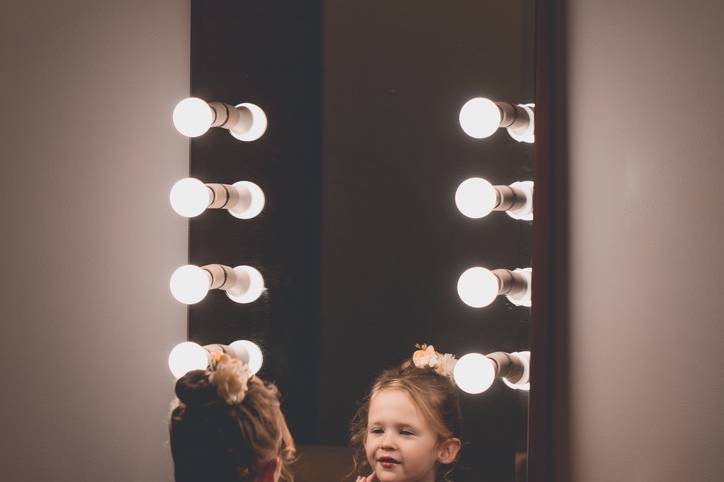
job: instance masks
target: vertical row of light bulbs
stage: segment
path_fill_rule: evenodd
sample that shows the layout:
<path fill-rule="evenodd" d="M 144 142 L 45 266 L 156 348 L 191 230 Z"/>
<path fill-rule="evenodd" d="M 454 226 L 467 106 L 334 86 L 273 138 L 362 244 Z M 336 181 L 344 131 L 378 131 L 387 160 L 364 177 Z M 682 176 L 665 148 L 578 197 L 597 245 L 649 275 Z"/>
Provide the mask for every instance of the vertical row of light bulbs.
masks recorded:
<path fill-rule="evenodd" d="M 462 182 L 455 191 L 455 202 L 458 210 L 467 217 L 477 219 L 484 217 L 494 211 L 503 211 L 515 220 L 533 221 L 533 195 L 534 185 L 532 181 L 518 181 L 508 185 L 494 185 L 482 178 L 472 177 Z M 530 387 L 529 378 L 530 352 L 524 351 L 515 353 L 496 352 L 485 355 L 478 353 L 470 353 L 461 357 L 454 368 L 454 379 L 459 388 L 468 393 L 477 394 L 486 391 L 498 377 L 510 388 L 527 391 Z M 519 142 L 534 143 L 534 104 L 515 105 L 505 102 L 496 102 L 480 97 L 470 100 L 463 105 L 459 114 L 459 125 L 467 135 L 477 139 L 487 138 L 501 128 L 505 128 L 510 136 Z M 505 295 L 512 304 L 531 307 L 531 268 L 497 269 L 475 266 L 464 271 L 458 279 L 457 291 L 461 301 L 474 308 L 483 308 L 493 303 L 498 296 Z"/>
<path fill-rule="evenodd" d="M 170 191 L 170 202 L 174 211 L 181 216 L 188 218 L 196 217 L 208 209 L 224 209 L 233 217 L 244 220 L 255 218 L 262 212 L 265 204 L 264 192 L 256 183 L 244 180 L 232 184 L 208 183 L 189 177 L 177 181 Z M 175 269 L 170 280 L 170 290 L 175 299 L 184 304 L 195 304 L 202 300 L 211 289 L 223 290 L 230 299 L 238 303 L 250 303 L 259 298 L 265 289 L 263 276 L 255 267 L 244 265 L 233 267 L 222 264 L 212 264 L 201 266 L 187 264 Z M 173 110 L 173 124 L 181 134 L 188 137 L 198 137 L 214 127 L 227 129 L 234 138 L 246 142 L 257 140 L 266 132 L 267 118 L 263 110 L 255 104 L 243 103 L 234 106 L 219 102 L 208 102 L 196 97 L 189 97 L 179 102 Z M 210 353 L 222 352 L 247 362 L 253 374 L 261 368 L 263 357 L 260 348 L 249 340 L 238 340 L 228 345 L 209 345 L 203 346 L 187 341 L 176 345 L 169 355 L 169 368 L 177 379 L 191 370 L 207 368 Z"/>

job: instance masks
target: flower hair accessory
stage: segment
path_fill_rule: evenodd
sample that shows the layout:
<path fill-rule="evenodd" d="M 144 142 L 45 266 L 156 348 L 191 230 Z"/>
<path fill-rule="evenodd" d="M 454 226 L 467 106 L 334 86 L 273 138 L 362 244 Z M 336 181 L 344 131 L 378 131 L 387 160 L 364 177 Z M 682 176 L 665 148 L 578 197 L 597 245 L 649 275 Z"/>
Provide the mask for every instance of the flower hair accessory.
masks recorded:
<path fill-rule="evenodd" d="M 452 377 L 454 368 L 458 360 L 451 354 L 442 354 L 435 351 L 434 346 L 425 344 L 416 344 L 418 350 L 413 353 L 412 360 L 414 366 L 419 368 L 430 367 L 434 369 L 436 373 L 448 377 Z"/>
<path fill-rule="evenodd" d="M 244 398 L 248 389 L 248 380 L 253 376 L 248 368 L 248 364 L 236 358 L 231 357 L 224 353 L 211 353 L 209 359 L 209 369 L 211 373 L 209 377 L 210 382 L 215 385 L 219 396 L 229 405 L 240 403 Z"/>

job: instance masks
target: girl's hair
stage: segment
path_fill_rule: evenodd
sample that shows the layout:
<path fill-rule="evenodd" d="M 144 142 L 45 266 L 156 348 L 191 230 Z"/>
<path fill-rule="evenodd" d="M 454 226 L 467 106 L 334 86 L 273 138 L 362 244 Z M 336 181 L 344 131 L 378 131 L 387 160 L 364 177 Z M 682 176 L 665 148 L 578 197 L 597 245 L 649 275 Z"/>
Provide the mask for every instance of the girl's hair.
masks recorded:
<path fill-rule="evenodd" d="M 258 475 L 264 464 L 279 456 L 282 467 L 281 480 L 294 481 L 287 467 L 295 459 L 295 446 L 280 408 L 279 393 L 275 385 L 253 375 L 248 381 L 248 390 L 240 402 L 229 404 L 217 394 L 217 388 L 210 380 L 210 371 L 194 370 L 179 378 L 175 387 L 176 398 L 170 420 L 170 440 L 176 482 L 242 482 L 253 481 Z"/>
<path fill-rule="evenodd" d="M 452 437 L 461 438 L 461 419 L 458 395 L 454 385 L 449 377 L 438 373 L 431 367 L 419 368 L 408 362 L 399 367 L 384 371 L 375 381 L 368 395 L 358 409 L 351 423 L 350 432 L 350 443 L 354 451 L 354 470 L 357 474 L 369 472 L 371 468 L 367 460 L 364 446 L 368 428 L 368 418 L 371 399 L 378 393 L 384 390 L 400 390 L 408 394 L 415 405 L 437 434 L 439 442 Z M 438 475 L 443 473 L 443 480 L 452 469 L 454 463 L 438 467 Z"/>

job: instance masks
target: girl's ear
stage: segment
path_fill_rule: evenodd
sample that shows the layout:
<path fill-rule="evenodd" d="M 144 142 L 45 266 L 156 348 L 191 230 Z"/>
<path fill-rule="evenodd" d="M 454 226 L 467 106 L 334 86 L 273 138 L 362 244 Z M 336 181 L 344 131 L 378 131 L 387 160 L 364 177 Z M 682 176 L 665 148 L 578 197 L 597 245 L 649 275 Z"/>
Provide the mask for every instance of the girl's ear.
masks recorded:
<path fill-rule="evenodd" d="M 455 461 L 458 455 L 461 448 L 461 441 L 457 438 L 451 437 L 442 442 L 438 447 L 437 452 L 437 459 L 438 463 L 445 464 L 449 464 Z"/>
<path fill-rule="evenodd" d="M 279 457 L 275 457 L 275 458 L 266 463 L 259 474 L 259 475 L 255 482 L 277 482 L 279 478 L 281 470 L 281 465 Z"/>

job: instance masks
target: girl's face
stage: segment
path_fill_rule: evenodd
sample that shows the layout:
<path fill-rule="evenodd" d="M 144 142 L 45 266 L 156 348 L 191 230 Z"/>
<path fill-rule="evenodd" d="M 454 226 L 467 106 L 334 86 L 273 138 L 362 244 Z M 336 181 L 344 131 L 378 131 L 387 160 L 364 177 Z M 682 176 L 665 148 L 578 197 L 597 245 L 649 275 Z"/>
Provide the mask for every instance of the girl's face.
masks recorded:
<path fill-rule="evenodd" d="M 385 389 L 375 394 L 370 401 L 365 447 L 366 456 L 379 482 L 434 482 L 436 465 L 445 456 L 438 443 L 438 437 L 406 392 L 395 389 Z"/>

